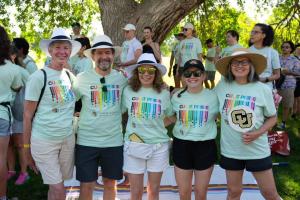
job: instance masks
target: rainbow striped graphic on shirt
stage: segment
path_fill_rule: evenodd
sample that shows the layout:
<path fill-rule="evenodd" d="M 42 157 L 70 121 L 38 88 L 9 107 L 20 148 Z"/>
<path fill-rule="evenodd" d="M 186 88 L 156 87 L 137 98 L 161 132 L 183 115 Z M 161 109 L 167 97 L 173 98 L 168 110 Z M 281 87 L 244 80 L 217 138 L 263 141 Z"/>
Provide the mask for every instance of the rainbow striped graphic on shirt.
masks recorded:
<path fill-rule="evenodd" d="M 229 111 L 233 108 L 237 106 L 242 106 L 240 105 L 246 106 L 252 109 L 253 110 L 255 109 L 255 105 L 256 97 L 242 95 L 226 94 L 226 97 L 223 105 L 222 112 L 223 113 L 225 113 L 227 115 Z"/>
<path fill-rule="evenodd" d="M 160 117 L 161 115 L 162 110 L 161 109 L 161 101 L 162 100 L 153 98 L 145 97 L 133 97 L 132 99 L 132 103 L 130 111 L 131 116 L 132 116 L 138 119 L 156 119 Z"/>
<path fill-rule="evenodd" d="M 63 103 L 70 102 L 74 100 L 75 100 L 75 96 L 73 91 L 71 90 L 71 86 L 65 85 L 62 80 L 54 80 L 52 81 L 48 81 L 48 85 L 51 93 L 52 99 L 53 102 L 58 103 Z"/>
<path fill-rule="evenodd" d="M 180 125 L 181 125 L 185 127 L 192 127 L 194 128 L 199 127 L 203 127 L 206 123 L 208 119 L 208 108 L 210 108 L 206 105 L 187 105 L 189 106 L 183 105 L 179 105 L 178 117 Z"/>
<path fill-rule="evenodd" d="M 107 92 L 103 92 L 102 89 L 102 85 L 92 85 L 94 86 L 90 86 L 91 102 L 91 104 L 95 107 L 99 106 L 100 111 L 102 111 L 102 109 L 111 106 L 115 106 L 113 105 L 119 104 L 120 100 L 120 86 L 118 85 L 106 85 L 107 89 Z"/>

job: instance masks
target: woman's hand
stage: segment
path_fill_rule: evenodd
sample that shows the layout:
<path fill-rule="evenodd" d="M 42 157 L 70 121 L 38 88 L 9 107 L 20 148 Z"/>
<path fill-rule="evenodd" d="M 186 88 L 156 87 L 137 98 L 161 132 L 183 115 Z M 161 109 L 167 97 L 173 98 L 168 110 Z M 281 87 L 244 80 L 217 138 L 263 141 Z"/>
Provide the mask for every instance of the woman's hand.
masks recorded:
<path fill-rule="evenodd" d="M 261 136 L 261 134 L 257 131 L 249 131 L 251 132 L 247 132 L 242 135 L 243 141 L 243 143 L 247 145 L 249 144 Z"/>

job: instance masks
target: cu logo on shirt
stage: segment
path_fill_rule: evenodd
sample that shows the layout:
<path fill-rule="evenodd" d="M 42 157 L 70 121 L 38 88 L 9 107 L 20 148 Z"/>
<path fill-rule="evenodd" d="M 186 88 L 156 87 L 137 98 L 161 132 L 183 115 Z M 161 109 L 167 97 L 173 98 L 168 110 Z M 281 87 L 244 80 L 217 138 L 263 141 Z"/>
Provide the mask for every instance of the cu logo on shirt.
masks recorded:
<path fill-rule="evenodd" d="M 252 117 L 253 117 L 252 113 L 246 113 L 246 111 L 242 109 L 238 109 L 240 110 L 234 110 L 231 114 L 232 122 L 237 125 L 241 128 L 250 128 L 252 125 Z"/>

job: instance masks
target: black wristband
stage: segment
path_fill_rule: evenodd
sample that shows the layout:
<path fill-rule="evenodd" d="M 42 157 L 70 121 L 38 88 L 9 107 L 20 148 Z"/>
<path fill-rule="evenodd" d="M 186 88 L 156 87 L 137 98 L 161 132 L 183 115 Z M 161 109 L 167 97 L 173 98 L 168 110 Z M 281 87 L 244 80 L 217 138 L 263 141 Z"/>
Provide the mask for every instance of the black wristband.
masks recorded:
<path fill-rule="evenodd" d="M 268 76 L 265 80 L 266 83 L 269 82 Z"/>

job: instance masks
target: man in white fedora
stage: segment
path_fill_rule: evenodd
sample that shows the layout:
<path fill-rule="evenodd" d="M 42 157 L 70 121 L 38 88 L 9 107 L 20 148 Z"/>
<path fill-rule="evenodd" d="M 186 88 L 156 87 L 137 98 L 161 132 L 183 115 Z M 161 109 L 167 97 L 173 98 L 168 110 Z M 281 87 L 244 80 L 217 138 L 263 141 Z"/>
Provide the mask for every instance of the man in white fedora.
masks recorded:
<path fill-rule="evenodd" d="M 76 179 L 80 181 L 80 200 L 93 200 L 93 190 L 98 177 L 98 168 L 100 163 L 103 185 L 104 183 L 104 191 L 103 200 L 114 200 L 116 196 L 116 181 L 122 179 L 123 175 L 122 167 L 123 165 L 123 139 L 121 121 L 121 100 L 123 89 L 127 84 L 127 80 L 121 72 L 112 69 L 115 51 L 117 47 L 113 46 L 111 39 L 105 35 L 95 37 L 92 47 L 84 52 L 87 57 L 92 58 L 95 67 L 78 75 L 74 89 L 78 99 L 82 99 L 82 107 L 79 120 L 79 127 L 77 133 L 77 140 L 75 153 Z"/>
<path fill-rule="evenodd" d="M 122 51 L 120 56 L 120 60 L 121 62 L 118 67 L 125 68 L 134 64 L 135 64 L 142 53 L 142 49 L 143 49 L 142 45 L 138 39 L 137 41 L 136 34 L 136 27 L 132 24 L 128 24 L 123 28 L 125 39 L 127 39 L 123 42 L 122 47 Z"/>
<path fill-rule="evenodd" d="M 51 57 L 51 62 L 41 70 L 34 72 L 28 79 L 25 95 L 24 118 L 24 142 L 25 154 L 30 167 L 36 172 L 40 171 L 44 184 L 49 184 L 48 200 L 65 200 L 65 192 L 63 182 L 64 180 L 72 178 L 74 165 L 74 152 L 75 138 L 72 132 L 72 124 L 74 108 L 76 99 L 72 87 L 75 80 L 74 75 L 65 69 L 70 56 L 75 55 L 82 45 L 78 42 L 70 39 L 70 37 L 63 28 L 56 28 L 52 34 L 51 39 L 45 39 L 40 42 L 40 47 L 47 55 Z"/>

